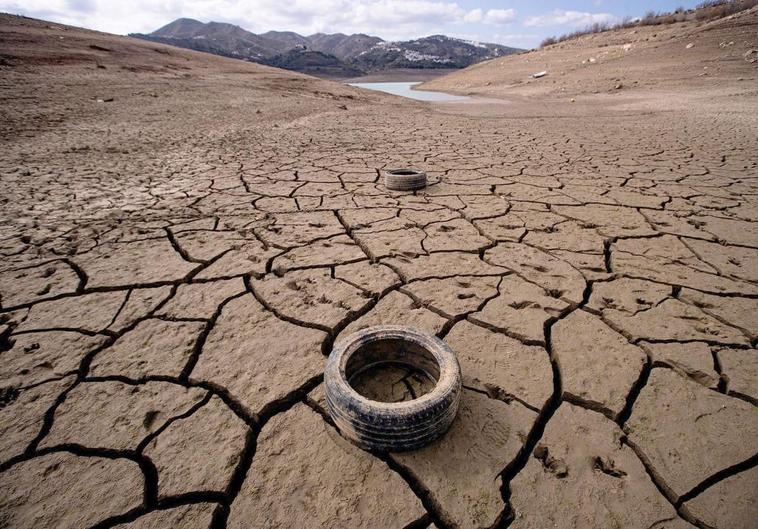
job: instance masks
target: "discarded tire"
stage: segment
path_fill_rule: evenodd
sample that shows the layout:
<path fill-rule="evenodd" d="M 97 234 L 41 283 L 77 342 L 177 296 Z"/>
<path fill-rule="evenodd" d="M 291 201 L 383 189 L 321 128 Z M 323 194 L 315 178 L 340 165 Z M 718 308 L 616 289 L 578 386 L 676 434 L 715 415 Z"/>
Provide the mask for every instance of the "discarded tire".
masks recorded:
<path fill-rule="evenodd" d="M 427 184 L 427 177 L 425 172 L 412 169 L 398 169 L 385 171 L 385 185 L 389 190 L 408 191 L 424 188 Z"/>
<path fill-rule="evenodd" d="M 365 449 L 380 451 L 400 451 L 417 449 L 433 441 L 446 432 L 457 413 L 461 390 L 460 366 L 452 350 L 440 339 L 413 329 L 397 326 L 377 326 L 352 334 L 335 346 L 328 359 L 324 376 L 327 408 L 336 425 L 344 436 Z M 385 363 L 410 366 L 427 374 L 436 383 L 431 391 L 413 400 L 401 402 L 378 402 L 364 397 L 351 386 L 350 380 L 366 369 Z"/>

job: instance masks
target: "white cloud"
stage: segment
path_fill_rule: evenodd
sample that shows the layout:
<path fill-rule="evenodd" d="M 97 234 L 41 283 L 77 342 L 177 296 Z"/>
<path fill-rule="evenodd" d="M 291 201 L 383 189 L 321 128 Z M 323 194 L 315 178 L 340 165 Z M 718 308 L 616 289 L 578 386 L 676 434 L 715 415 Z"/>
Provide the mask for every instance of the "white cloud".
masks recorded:
<path fill-rule="evenodd" d="M 514 33 L 509 33 L 507 34 L 495 34 L 492 38 L 492 42 L 512 47 L 527 49 L 536 48 L 543 39 L 544 37 L 536 34 Z"/>
<path fill-rule="evenodd" d="M 516 17 L 516 11 L 513 9 L 489 9 L 482 19 L 485 23 L 497 25 L 503 25 L 514 21 Z"/>
<path fill-rule="evenodd" d="M 619 21 L 618 17 L 608 13 L 594 13 L 574 11 L 567 11 L 557 9 L 548 14 L 526 18 L 523 24 L 526 27 L 568 26 L 575 27 L 584 27 L 596 23 L 611 23 Z"/>
<path fill-rule="evenodd" d="M 345 21 L 352 24 L 363 25 L 369 24 L 374 27 L 383 27 L 389 24 L 437 24 L 461 21 L 467 13 L 455 3 L 437 2 L 422 0 L 370 0 L 372 1 L 341 2 Z M 334 17 L 335 13 L 331 9 L 318 13 L 325 18 Z"/>
<path fill-rule="evenodd" d="M 508 10 L 490 10 L 485 13 L 481 9 L 465 10 L 457 2 L 429 0 L 241 0 L 0 0 L 0 10 L 120 34 L 132 32 L 150 32 L 179 17 L 195 18 L 204 22 L 211 21 L 229 22 L 254 32 L 262 32 L 270 30 L 292 30 L 304 34 L 319 32 L 369 33 L 392 39 L 417 37 L 442 31 L 446 25 L 467 22 L 501 23 L 515 14 Z"/>
<path fill-rule="evenodd" d="M 463 20 L 465 22 L 477 23 L 481 22 L 494 25 L 503 25 L 511 22 L 516 19 L 516 11 L 513 9 L 490 9 L 485 12 L 481 8 L 477 8 L 470 11 L 464 15 Z"/>
<path fill-rule="evenodd" d="M 481 22 L 483 18 L 483 12 L 481 8 L 477 8 L 470 11 L 465 15 L 463 20 L 466 22 Z"/>

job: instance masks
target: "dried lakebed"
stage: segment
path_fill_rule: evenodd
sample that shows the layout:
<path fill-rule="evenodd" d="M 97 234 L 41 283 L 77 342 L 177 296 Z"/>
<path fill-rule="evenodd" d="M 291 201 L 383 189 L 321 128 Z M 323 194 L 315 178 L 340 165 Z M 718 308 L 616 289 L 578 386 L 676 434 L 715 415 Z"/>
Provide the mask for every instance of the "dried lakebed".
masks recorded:
<path fill-rule="evenodd" d="M 0 284 L 0 524 L 10 527 L 227 528 L 267 527 L 510 528 L 581 527 L 749 529 L 756 519 L 758 278 L 758 131 L 754 115 L 695 111 L 615 113 L 610 109 L 566 119 L 543 116 L 502 120 L 441 114 L 425 105 L 244 63 L 103 35 L 34 25 L 10 30 L 4 17 L 4 39 L 27 30 L 15 50 L 32 49 L 22 66 L 2 69 L 2 202 Z M 365 453 L 340 437 L 325 410 L 323 375 L 326 356 L 337 339 L 367 326 L 405 324 L 443 338 L 458 354 L 464 383 L 458 414 L 446 436 L 421 450 L 398 454 Z M 384 168 L 422 167 L 434 183 L 415 193 L 388 192 L 380 182 Z M 106 69 L 77 59 L 71 50 L 98 55 Z M 41 64 L 31 43 L 48 46 Z M 116 59 L 88 46 L 94 44 L 120 53 Z"/>

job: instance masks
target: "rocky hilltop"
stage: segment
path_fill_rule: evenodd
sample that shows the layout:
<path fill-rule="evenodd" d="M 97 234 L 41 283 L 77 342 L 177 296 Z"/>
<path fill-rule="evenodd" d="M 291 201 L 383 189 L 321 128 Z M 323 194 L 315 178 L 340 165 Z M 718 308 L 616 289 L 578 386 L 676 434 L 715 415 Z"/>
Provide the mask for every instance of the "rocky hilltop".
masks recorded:
<path fill-rule="evenodd" d="M 133 37 L 275 66 L 286 69 L 327 77 L 348 77 L 395 68 L 432 69 L 452 69 L 463 68 L 481 61 L 515 53 L 521 50 L 496 44 L 462 40 L 440 35 L 436 35 L 408 41 L 388 42 L 378 37 L 361 34 L 329 34 L 319 33 L 308 36 L 303 36 L 293 32 L 270 31 L 262 34 L 254 34 L 236 25 L 214 22 L 204 23 L 193 19 L 181 18 L 149 34 L 132 34 Z"/>

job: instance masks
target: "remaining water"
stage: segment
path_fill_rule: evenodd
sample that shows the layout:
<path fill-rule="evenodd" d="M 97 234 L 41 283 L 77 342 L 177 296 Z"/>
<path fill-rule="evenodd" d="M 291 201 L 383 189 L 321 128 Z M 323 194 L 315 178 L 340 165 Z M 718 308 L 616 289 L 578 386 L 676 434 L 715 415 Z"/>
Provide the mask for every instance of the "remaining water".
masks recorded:
<path fill-rule="evenodd" d="M 412 87 L 421 83 L 417 82 L 376 82 L 374 83 L 349 83 L 351 86 L 384 92 L 400 96 L 423 101 L 460 101 L 469 99 L 469 97 L 431 91 L 420 91 L 412 90 Z"/>

